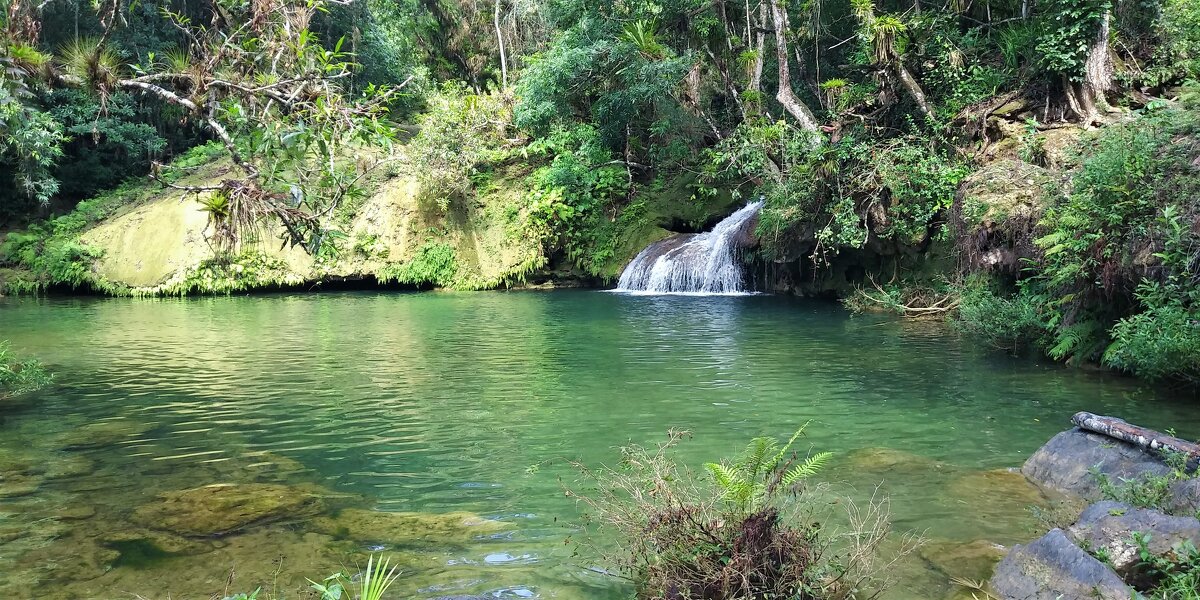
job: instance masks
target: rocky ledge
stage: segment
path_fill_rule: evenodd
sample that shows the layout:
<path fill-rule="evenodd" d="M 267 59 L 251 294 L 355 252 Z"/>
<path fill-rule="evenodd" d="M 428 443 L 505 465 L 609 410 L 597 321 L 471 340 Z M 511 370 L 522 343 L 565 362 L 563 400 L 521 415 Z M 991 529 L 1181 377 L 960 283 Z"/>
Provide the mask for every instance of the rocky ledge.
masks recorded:
<path fill-rule="evenodd" d="M 990 583 L 992 595 L 1005 600 L 1052 600 L 1082 598 L 1121 600 L 1137 599 L 1160 582 L 1146 560 L 1178 561 L 1200 546 L 1200 479 L 1196 479 L 1196 466 L 1200 456 L 1200 445 L 1130 424 L 1122 420 L 1083 412 L 1073 416 L 1074 428 L 1057 435 L 1028 459 L 1020 472 L 1048 493 L 1091 504 L 1070 524 L 1052 530 L 1029 544 L 1015 546 L 996 568 Z"/>

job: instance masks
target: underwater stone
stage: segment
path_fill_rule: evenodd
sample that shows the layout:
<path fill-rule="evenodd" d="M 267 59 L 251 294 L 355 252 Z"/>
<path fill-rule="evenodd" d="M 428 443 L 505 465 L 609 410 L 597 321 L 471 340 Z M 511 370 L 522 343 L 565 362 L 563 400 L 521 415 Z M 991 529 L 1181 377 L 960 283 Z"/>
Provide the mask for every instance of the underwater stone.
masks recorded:
<path fill-rule="evenodd" d="M 466 512 L 454 512 L 438 514 L 427 513 L 387 512 L 348 508 L 340 511 L 336 516 L 315 518 L 311 523 L 312 530 L 338 537 L 389 544 L 403 544 L 426 541 L 431 542 L 467 542 L 477 537 L 512 528 L 510 524 L 485 518 Z"/>
<path fill-rule="evenodd" d="M 59 438 L 59 447 L 66 450 L 82 450 L 109 446 L 135 439 L 153 428 L 153 425 L 127 420 L 113 420 L 87 424 L 65 433 Z"/>
<path fill-rule="evenodd" d="M 991 518 L 1004 515 L 1020 514 L 1032 506 L 1046 507 L 1050 504 L 1036 486 L 1020 473 L 1004 469 L 971 472 L 953 481 L 948 487 L 948 492 L 951 497 L 963 500 L 979 518 Z"/>
<path fill-rule="evenodd" d="M 986 581 L 991 575 L 995 566 L 1004 557 L 1006 550 L 1003 546 L 984 540 L 977 540 L 969 542 L 941 541 L 931 541 L 921 546 L 919 553 L 923 561 L 947 577 L 959 577 L 977 581 Z"/>
<path fill-rule="evenodd" d="M 256 484 L 221 484 L 159 494 L 157 499 L 137 509 L 133 516 L 134 521 L 147 527 L 164 530 L 187 536 L 222 536 L 251 526 L 275 521 L 305 518 L 319 513 L 324 507 L 318 496 L 304 489 L 285 485 Z"/>
<path fill-rule="evenodd" d="M 1132 590 L 1112 570 L 1074 544 L 1061 530 L 1056 528 L 1037 540 L 1025 546 L 1016 545 L 997 567 L 990 583 L 993 593 L 1004 600 L 1064 600 L 1068 599 L 1125 600 L 1135 597 Z"/>

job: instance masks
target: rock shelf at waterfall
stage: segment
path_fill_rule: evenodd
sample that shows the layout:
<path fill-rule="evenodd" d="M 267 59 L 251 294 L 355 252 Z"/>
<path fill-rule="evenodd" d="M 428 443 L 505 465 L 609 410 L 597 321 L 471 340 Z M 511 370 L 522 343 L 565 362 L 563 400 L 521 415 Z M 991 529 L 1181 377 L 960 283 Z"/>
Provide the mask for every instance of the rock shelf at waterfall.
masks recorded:
<path fill-rule="evenodd" d="M 635 257 L 622 273 L 616 291 L 621 292 L 661 294 L 747 294 L 741 250 L 752 243 L 753 230 L 762 206 L 762 201 L 749 204 L 720 222 L 710 232 L 677 235 L 650 245 Z"/>

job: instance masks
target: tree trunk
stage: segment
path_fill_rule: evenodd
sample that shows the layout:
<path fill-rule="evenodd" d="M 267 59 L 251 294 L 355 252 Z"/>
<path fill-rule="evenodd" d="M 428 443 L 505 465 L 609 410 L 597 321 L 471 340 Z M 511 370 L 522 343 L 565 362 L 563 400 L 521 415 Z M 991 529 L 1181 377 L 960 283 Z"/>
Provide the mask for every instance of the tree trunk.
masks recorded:
<path fill-rule="evenodd" d="M 756 93 L 761 93 L 761 84 L 765 61 L 766 25 L 766 4 L 759 4 L 759 10 L 757 28 L 754 45 L 755 53 L 755 57 L 750 76 L 750 81 L 747 89 Z"/>
<path fill-rule="evenodd" d="M 1131 424 L 1121 419 L 1097 415 L 1086 412 L 1078 412 L 1072 418 L 1072 422 L 1082 429 L 1104 435 L 1148 450 L 1160 452 L 1166 451 L 1188 454 L 1189 463 L 1193 465 L 1200 459 L 1200 445 L 1178 438 Z"/>
<path fill-rule="evenodd" d="M 935 113 L 920 85 L 905 66 L 899 57 L 892 57 L 893 68 L 902 85 L 912 99 L 926 116 L 931 119 L 935 118 Z"/>
<path fill-rule="evenodd" d="M 501 0 L 494 0 L 494 25 L 498 43 L 500 59 L 502 71 L 502 85 L 504 89 L 508 89 L 507 67 L 505 43 L 500 25 L 500 14 Z"/>
<path fill-rule="evenodd" d="M 1111 14 L 1106 11 L 1102 18 L 1099 30 L 1090 50 L 1085 65 L 1085 80 L 1088 95 L 1094 104 L 1103 108 L 1107 108 L 1106 93 L 1112 89 L 1113 81 L 1113 65 L 1109 45 L 1111 22 Z"/>
<path fill-rule="evenodd" d="M 801 128 L 814 133 L 819 133 L 819 127 L 815 117 L 809 108 L 795 96 L 791 82 L 789 63 L 789 55 L 786 37 L 788 29 L 786 12 L 780 0 L 770 0 L 775 31 L 776 49 L 778 64 L 778 89 L 776 98 L 783 107 L 797 121 Z"/>

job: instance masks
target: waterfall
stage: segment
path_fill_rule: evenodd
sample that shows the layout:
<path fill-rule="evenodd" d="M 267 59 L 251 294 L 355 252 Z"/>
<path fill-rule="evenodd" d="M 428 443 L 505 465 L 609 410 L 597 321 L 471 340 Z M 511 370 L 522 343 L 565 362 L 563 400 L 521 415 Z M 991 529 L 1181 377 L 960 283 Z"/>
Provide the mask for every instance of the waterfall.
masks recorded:
<path fill-rule="evenodd" d="M 761 200 L 750 204 L 718 223 L 710 232 L 674 236 L 650 245 L 637 255 L 621 274 L 616 292 L 735 294 L 745 293 L 744 278 L 741 262 L 740 249 L 746 246 L 762 204 Z"/>

